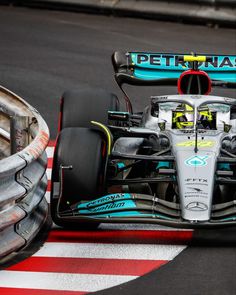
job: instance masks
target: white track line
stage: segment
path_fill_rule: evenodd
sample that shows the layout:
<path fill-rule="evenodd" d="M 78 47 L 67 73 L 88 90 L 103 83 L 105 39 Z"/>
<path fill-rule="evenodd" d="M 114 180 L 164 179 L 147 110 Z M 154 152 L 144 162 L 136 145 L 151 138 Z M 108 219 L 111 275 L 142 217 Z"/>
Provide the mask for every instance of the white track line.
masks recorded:
<path fill-rule="evenodd" d="M 55 147 L 47 147 L 46 149 L 47 157 L 49 158 L 53 158 L 54 148 Z"/>
<path fill-rule="evenodd" d="M 46 192 L 45 197 L 47 202 L 50 203 L 50 192 Z"/>
<path fill-rule="evenodd" d="M 48 180 L 51 180 L 51 177 L 52 169 L 47 168 L 46 172 Z"/>
<path fill-rule="evenodd" d="M 35 272 L 7 271 L 0 271 L 0 287 L 15 288 L 40 289 L 54 290 L 75 291 L 83 291 L 92 292 L 104 289 L 127 282 L 136 278 L 136 276 L 105 275 L 79 274 L 50 273 Z"/>
<path fill-rule="evenodd" d="M 150 260 L 171 260 L 187 247 L 186 246 L 180 245 L 166 245 L 144 244 L 113 244 L 91 243 L 69 243 L 48 242 L 37 252 L 33 256 L 39 257 L 51 257 L 84 258 L 88 258 L 121 259 L 127 259 Z"/>

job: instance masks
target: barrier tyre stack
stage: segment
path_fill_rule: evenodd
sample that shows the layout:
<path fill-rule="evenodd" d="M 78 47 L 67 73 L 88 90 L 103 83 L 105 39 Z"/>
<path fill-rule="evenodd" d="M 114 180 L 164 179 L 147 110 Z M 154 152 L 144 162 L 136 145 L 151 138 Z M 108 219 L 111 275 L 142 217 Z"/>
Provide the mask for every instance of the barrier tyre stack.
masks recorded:
<path fill-rule="evenodd" d="M 49 131 L 47 125 L 37 110 L 32 107 L 28 103 L 18 96 L 5 88 L 0 86 L 0 264 L 5 262 L 14 255 L 22 248 L 28 245 L 35 237 L 46 222 L 48 215 L 48 205 L 44 196 L 47 188 L 47 178 L 46 174 L 47 162 L 47 158 L 45 150 L 49 140 Z"/>

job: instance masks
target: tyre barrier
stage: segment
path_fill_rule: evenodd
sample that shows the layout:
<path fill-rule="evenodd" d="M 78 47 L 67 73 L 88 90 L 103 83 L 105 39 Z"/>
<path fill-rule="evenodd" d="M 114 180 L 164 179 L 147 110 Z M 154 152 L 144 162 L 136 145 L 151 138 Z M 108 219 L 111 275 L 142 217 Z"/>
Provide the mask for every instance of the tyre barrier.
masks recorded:
<path fill-rule="evenodd" d="M 29 244 L 41 229 L 48 217 L 48 204 L 44 197 L 47 186 L 47 178 L 46 174 L 47 158 L 45 150 L 49 140 L 49 131 L 47 125 L 37 110 L 32 107 L 28 103 L 18 96 L 5 88 L 0 86 L 0 263 L 5 261 L 23 247 Z"/>

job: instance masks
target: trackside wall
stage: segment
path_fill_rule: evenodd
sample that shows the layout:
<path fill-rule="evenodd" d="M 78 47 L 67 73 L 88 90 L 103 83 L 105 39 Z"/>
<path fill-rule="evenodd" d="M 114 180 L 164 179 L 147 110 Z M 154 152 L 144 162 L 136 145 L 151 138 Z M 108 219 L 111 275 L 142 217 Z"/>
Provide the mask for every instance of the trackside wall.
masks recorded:
<path fill-rule="evenodd" d="M 141 18 L 147 18 L 172 21 L 185 21 L 191 23 L 219 24 L 219 25 L 235 27 L 236 21 L 236 0 L 171 0 L 167 1 L 163 0 L 121 0 L 117 1 L 111 0 L 50 0 L 3 0 L 0 4 L 8 4 L 22 6 L 53 9 L 69 11 L 90 12 L 129 16 L 133 16 Z"/>

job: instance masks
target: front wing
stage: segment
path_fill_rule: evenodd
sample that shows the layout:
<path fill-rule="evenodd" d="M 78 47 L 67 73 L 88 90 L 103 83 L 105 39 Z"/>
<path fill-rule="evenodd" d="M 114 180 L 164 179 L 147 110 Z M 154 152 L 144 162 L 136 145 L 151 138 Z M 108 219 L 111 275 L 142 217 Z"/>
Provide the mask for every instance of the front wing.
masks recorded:
<path fill-rule="evenodd" d="M 189 228 L 223 227 L 236 225 L 236 202 L 232 201 L 227 203 L 215 205 L 212 206 L 212 212 L 210 220 L 202 222 L 196 221 L 190 222 L 181 218 L 181 210 L 180 205 L 157 198 L 149 195 L 129 193 L 118 193 L 116 194 L 110 194 L 94 200 L 92 201 L 83 201 L 78 203 L 66 211 L 58 212 L 58 218 L 72 222 L 97 222 L 102 223 L 106 222 L 115 223 L 150 223 L 176 227 Z M 203 210 L 204 208 L 196 207 L 195 210 Z"/>

